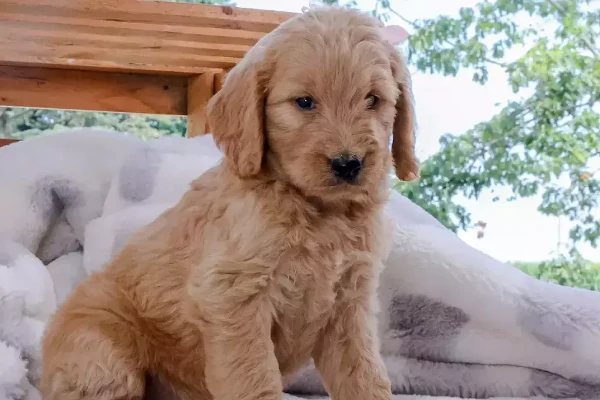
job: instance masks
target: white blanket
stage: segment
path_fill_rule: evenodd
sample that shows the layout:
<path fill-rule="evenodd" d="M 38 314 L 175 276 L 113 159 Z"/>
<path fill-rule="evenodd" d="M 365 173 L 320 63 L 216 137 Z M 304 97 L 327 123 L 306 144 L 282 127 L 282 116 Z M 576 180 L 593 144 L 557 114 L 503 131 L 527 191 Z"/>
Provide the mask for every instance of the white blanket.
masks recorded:
<path fill-rule="evenodd" d="M 558 286 L 537 280 L 468 246 L 422 209 L 395 192 L 386 210 L 395 226 L 392 249 L 381 277 L 379 291 L 380 304 L 379 325 L 381 348 L 397 399 L 428 399 L 425 395 L 471 398 L 527 398 L 537 396 L 548 398 L 600 399 L 600 293 Z M 0 148 L 0 388 L 0 399 L 37 399 L 40 361 L 39 342 L 47 319 L 68 294 L 90 271 L 101 269 L 137 229 L 146 224 L 176 202 L 194 178 L 218 162 L 221 156 L 209 136 L 191 139 L 164 138 L 146 142 L 122 134 L 90 130 L 79 130 L 32 139 Z M 316 370 L 309 364 L 286 389 L 289 400 L 325 394 Z"/>

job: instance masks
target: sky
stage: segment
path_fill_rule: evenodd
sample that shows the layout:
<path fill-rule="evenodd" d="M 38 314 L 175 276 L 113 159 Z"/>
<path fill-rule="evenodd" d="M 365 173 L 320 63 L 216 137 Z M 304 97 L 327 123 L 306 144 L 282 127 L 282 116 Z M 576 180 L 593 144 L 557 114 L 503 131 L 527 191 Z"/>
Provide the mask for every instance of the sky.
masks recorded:
<path fill-rule="evenodd" d="M 479 122 L 487 120 L 500 110 L 498 104 L 505 104 L 513 95 L 508 85 L 505 74 L 501 70 L 491 68 L 489 81 L 483 86 L 472 82 L 470 73 L 466 72 L 454 77 L 417 73 L 412 76 L 418 126 L 417 154 L 421 160 L 439 150 L 439 137 L 445 133 L 461 134 Z M 502 261 L 538 261 L 550 258 L 559 251 L 559 243 L 567 242 L 569 226 L 568 220 L 543 216 L 536 210 L 541 198 L 536 197 L 509 202 L 492 202 L 492 194 L 484 194 L 478 201 L 461 201 L 472 214 L 473 221 L 483 221 L 487 224 L 484 237 L 478 240 L 476 230 L 458 233 L 460 237 L 470 245 Z M 434 18 L 442 14 L 455 15 L 460 7 L 473 7 L 478 0 L 390 0 L 392 8 L 410 20 L 425 18 Z M 235 0 L 236 6 L 281 11 L 301 12 L 302 7 L 309 5 L 309 0 Z M 581 246 L 582 254 L 589 259 L 600 260 L 600 249 Z M 373 9 L 374 0 L 358 0 L 358 6 L 366 10 Z M 388 24 L 395 24 L 409 28 L 393 15 Z"/>

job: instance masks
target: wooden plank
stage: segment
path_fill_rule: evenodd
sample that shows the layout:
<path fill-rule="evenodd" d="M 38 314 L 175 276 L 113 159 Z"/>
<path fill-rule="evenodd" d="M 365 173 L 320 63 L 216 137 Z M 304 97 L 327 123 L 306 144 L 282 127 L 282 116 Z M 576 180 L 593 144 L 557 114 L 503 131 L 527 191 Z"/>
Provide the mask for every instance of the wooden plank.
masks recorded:
<path fill-rule="evenodd" d="M 12 143 L 18 142 L 18 140 L 14 139 L 10 139 L 0 138 L 0 147 L 8 145 Z"/>
<path fill-rule="evenodd" d="M 230 65 L 230 63 L 214 62 L 206 63 L 210 66 L 201 66 L 196 62 L 186 62 L 185 65 L 176 65 L 170 64 L 168 59 L 152 60 L 154 64 L 142 62 L 138 64 L 123 64 L 118 60 L 110 61 L 82 58 L 65 60 L 64 58 L 50 57 L 38 54 L 31 54 L 22 57 L 17 61 L 10 61 L 2 60 L 0 51 L 0 65 L 19 67 L 32 67 L 37 68 L 73 70 L 124 73 L 131 73 L 161 75 L 169 76 L 174 75 L 181 75 L 185 76 L 196 75 L 205 72 L 217 72 L 222 71 L 224 66 Z"/>
<path fill-rule="evenodd" d="M 116 71 L 197 75 L 207 71 L 227 70 L 234 66 L 259 39 L 295 14 L 207 5 L 133 0 L 0 0 L 0 64 Z"/>
<path fill-rule="evenodd" d="M 7 26 L 12 25 L 34 27 L 43 30 L 64 30 L 70 32 L 94 33 L 109 36 L 124 36 L 162 39 L 160 38 L 205 43 L 219 43 L 252 46 L 265 34 L 261 32 L 215 28 L 210 28 L 198 26 L 161 25 L 109 20 L 97 20 L 41 15 L 3 13 L 0 7 L 0 20 L 2 25 Z"/>
<path fill-rule="evenodd" d="M 142 32 L 140 36 L 133 35 L 129 32 L 122 35 L 98 33 L 86 27 L 74 30 L 68 30 L 62 27 L 58 28 L 52 25 L 45 25 L 23 22 L 15 22 L 9 21 L 0 25 L 0 38 L 4 38 L 8 41 L 23 40 L 27 41 L 34 40 L 39 44 L 47 44 L 52 47 L 81 46 L 85 45 L 122 51 L 141 50 L 175 52 L 183 55 L 188 54 L 213 55 L 237 58 L 242 58 L 251 47 L 250 45 L 244 45 L 224 43 L 216 43 L 209 40 L 202 42 L 195 38 L 175 37 L 168 38 L 148 36 Z"/>
<path fill-rule="evenodd" d="M 219 91 L 220 91 L 223 85 L 224 79 L 226 75 L 226 71 L 222 71 L 214 74 L 213 91 L 213 96 Z M 210 133 L 212 134 L 210 125 L 208 123 L 208 118 L 206 121 L 205 128 L 205 132 Z"/>
<path fill-rule="evenodd" d="M 187 79 L 183 77 L 155 76 L 143 74 L 131 74 L 52 69 L 0 66 L 0 106 L 8 106 L 118 112 L 178 115 L 185 115 L 187 111 Z"/>
<path fill-rule="evenodd" d="M 192 137 L 204 134 L 208 132 L 207 128 L 206 107 L 214 92 L 214 73 L 203 73 L 203 74 L 189 78 L 188 89 L 188 109 L 187 132 L 187 137 Z"/>
<path fill-rule="evenodd" d="M 21 37 L 15 40 L 0 36 L 0 64 L 25 64 L 29 62 L 41 64 L 46 64 L 50 67 L 69 66 L 77 66 L 81 69 L 92 67 L 136 72 L 153 71 L 158 70 L 167 73 L 172 72 L 183 71 L 194 74 L 210 69 L 227 69 L 232 67 L 240 61 L 242 57 L 228 57 L 198 54 L 183 54 L 176 51 L 167 51 L 163 49 L 141 48 L 133 48 L 129 50 L 114 51 L 109 47 L 92 47 L 88 44 L 78 45 L 74 40 L 72 45 L 64 45 L 53 43 L 49 40 Z"/>
<path fill-rule="evenodd" d="M 252 46 L 245 46 L 170 40 L 147 38 L 142 43 L 139 38 L 111 36 L 102 36 L 78 32 L 58 31 L 26 30 L 21 27 L 13 29 L 0 26 L 0 37 L 5 45 L 18 40 L 26 44 L 33 40 L 37 46 L 48 46 L 48 52 L 57 49 L 61 51 L 73 53 L 78 50 L 70 50 L 77 47 L 86 51 L 114 49 L 120 52 L 142 50 L 152 56 L 156 52 L 158 56 L 165 55 L 174 55 L 181 54 L 178 58 L 184 57 L 192 60 L 195 55 L 201 55 L 217 57 L 231 57 L 233 61 L 239 61 Z"/>
<path fill-rule="evenodd" d="M 169 24 L 183 26 L 197 26 L 256 31 L 266 33 L 272 31 L 275 27 L 295 14 L 262 10 L 257 10 L 226 6 L 204 5 L 156 1 L 116 0 L 2 0 L 2 10 L 6 12 L 15 13 L 41 15 L 54 15 L 68 17 L 136 22 Z"/>

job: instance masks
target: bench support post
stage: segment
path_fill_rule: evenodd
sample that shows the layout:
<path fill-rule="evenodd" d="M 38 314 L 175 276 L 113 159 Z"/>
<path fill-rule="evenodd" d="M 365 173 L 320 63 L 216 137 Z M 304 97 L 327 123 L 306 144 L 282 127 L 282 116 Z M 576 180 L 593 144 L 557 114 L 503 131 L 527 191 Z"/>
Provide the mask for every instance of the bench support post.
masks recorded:
<path fill-rule="evenodd" d="M 188 93 L 187 97 L 188 103 L 187 137 L 192 137 L 208 133 L 208 127 L 206 115 L 206 108 L 208 103 L 214 92 L 214 88 L 215 74 L 211 72 L 207 72 L 191 77 L 188 81 Z"/>

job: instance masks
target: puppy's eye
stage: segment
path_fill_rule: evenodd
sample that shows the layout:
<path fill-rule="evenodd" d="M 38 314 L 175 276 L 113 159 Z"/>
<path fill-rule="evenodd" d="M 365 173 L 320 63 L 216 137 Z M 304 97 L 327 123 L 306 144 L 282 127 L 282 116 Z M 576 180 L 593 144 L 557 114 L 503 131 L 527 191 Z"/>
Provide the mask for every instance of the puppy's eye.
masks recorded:
<path fill-rule="evenodd" d="M 314 108 L 315 107 L 314 100 L 310 97 L 300 97 L 295 100 L 298 107 L 302 110 L 310 110 Z"/>
<path fill-rule="evenodd" d="M 372 109 L 377 105 L 379 101 L 379 97 L 375 96 L 377 95 L 370 94 L 366 96 L 367 103 L 367 107 L 368 109 Z"/>

